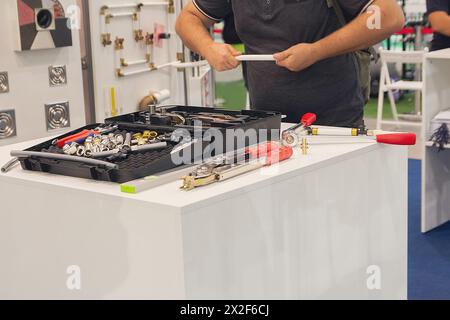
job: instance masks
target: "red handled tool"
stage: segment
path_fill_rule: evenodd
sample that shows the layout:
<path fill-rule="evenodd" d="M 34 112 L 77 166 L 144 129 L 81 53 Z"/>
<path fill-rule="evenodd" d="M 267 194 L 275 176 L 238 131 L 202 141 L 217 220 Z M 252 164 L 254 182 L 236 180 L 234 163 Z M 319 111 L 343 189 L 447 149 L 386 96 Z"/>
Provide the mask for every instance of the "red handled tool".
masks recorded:
<path fill-rule="evenodd" d="M 55 143 L 59 148 L 63 148 L 66 144 L 70 144 L 75 142 L 80 144 L 84 142 L 88 137 L 100 134 L 98 131 L 92 130 L 84 130 L 78 133 L 61 139 L 56 141 Z"/>
<path fill-rule="evenodd" d="M 307 113 L 301 119 L 300 123 L 286 130 L 282 134 L 282 141 L 284 146 L 288 146 L 292 148 L 298 146 L 300 142 L 301 137 L 309 135 L 311 131 L 310 127 L 317 121 L 317 116 L 313 113 Z"/>
<path fill-rule="evenodd" d="M 293 154 L 293 148 L 286 146 L 280 147 L 279 145 L 273 142 L 268 142 L 268 143 L 248 148 L 245 153 L 251 157 L 242 163 L 228 163 L 226 156 L 220 161 L 217 160 L 203 164 L 196 168 L 187 176 L 183 177 L 183 184 L 181 189 L 185 191 L 189 191 L 194 189 L 200 187 L 227 180 L 252 171 L 278 163 L 285 161 L 291 158 Z"/>
<path fill-rule="evenodd" d="M 285 131 L 283 133 L 282 137 L 283 145 L 293 147 L 301 146 L 304 153 L 307 148 L 308 141 L 304 140 L 309 136 L 315 136 L 339 138 L 350 137 L 350 138 L 340 140 L 336 139 L 329 141 L 314 140 L 311 144 L 335 144 L 358 143 L 367 143 L 375 140 L 377 143 L 393 145 L 401 145 L 410 146 L 416 144 L 416 134 L 412 133 L 394 132 L 389 132 L 373 130 L 367 130 L 364 125 L 359 128 L 349 128 L 325 126 L 315 127 L 311 127 L 317 119 L 316 114 L 308 113 L 302 117 L 300 123 Z"/>
<path fill-rule="evenodd" d="M 59 148 L 63 148 L 66 144 L 76 143 L 81 144 L 85 142 L 87 138 L 92 136 L 114 132 L 119 127 L 116 125 L 112 125 L 112 126 L 101 128 L 100 127 L 93 130 L 90 130 L 86 129 L 80 132 L 58 140 L 55 140 L 54 144 L 58 146 Z"/>
<path fill-rule="evenodd" d="M 412 146 L 416 144 L 416 140 L 417 140 L 416 134 L 412 133 L 391 133 L 389 134 L 380 134 L 376 135 L 376 140 L 377 142 L 382 144 L 397 145 Z"/>

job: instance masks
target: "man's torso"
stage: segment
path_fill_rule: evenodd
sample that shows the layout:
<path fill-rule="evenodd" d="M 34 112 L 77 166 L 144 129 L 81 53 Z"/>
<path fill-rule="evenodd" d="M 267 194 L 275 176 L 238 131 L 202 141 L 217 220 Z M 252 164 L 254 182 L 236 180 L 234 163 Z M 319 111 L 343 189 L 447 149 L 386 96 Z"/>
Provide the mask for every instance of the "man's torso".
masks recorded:
<path fill-rule="evenodd" d="M 247 77 L 252 105 L 258 109 L 270 109 L 282 112 L 288 116 L 287 121 L 298 122 L 303 113 L 310 112 L 317 112 L 319 121 L 323 124 L 344 125 L 354 125 L 361 121 L 363 114 L 363 100 L 359 86 L 357 70 L 353 55 L 344 55 L 322 61 L 301 72 L 292 72 L 269 62 L 254 62 L 248 63 Z M 329 8 L 325 0 L 232 0 L 238 34 L 246 46 L 247 54 L 269 54 L 285 50 L 299 43 L 313 43 L 329 35 L 341 27 L 334 10 Z"/>

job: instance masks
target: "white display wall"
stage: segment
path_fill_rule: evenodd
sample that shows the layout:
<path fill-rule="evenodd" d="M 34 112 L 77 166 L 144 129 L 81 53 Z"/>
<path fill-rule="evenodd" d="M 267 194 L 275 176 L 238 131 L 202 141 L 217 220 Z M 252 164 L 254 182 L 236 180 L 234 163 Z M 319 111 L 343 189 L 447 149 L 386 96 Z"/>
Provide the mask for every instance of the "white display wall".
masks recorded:
<path fill-rule="evenodd" d="M 138 5 L 142 2 L 130 0 L 101 0 L 89 2 L 90 7 L 91 33 L 93 56 L 93 65 L 96 117 L 98 122 L 112 116 L 137 111 L 140 100 L 151 92 L 170 91 L 170 99 L 163 103 L 168 104 L 185 104 L 191 102 L 185 89 L 187 84 L 190 93 L 195 92 L 199 97 L 205 89 L 204 76 L 210 71 L 208 67 L 194 77 L 189 68 L 186 73 L 186 82 L 184 71 L 168 64 L 176 62 L 184 55 L 182 43 L 175 33 L 175 23 L 181 7 L 181 1 L 174 1 L 172 10 L 170 1 L 153 1 L 143 2 L 139 9 Z M 154 40 L 153 45 L 148 45 L 145 40 L 145 36 L 149 34 L 154 36 L 160 32 L 169 35 L 171 39 Z M 117 50 L 115 39 L 123 39 L 123 49 Z M 135 30 L 142 30 L 142 37 L 138 42 L 135 38 Z M 111 43 L 103 43 L 102 34 L 109 34 Z M 197 104 L 201 104 L 203 99 L 194 99 Z M 121 64 L 121 58 L 128 66 Z M 191 83 L 193 76 L 197 81 Z M 151 71 L 151 66 L 157 69 Z M 117 74 L 120 68 L 121 75 Z"/>
<path fill-rule="evenodd" d="M 85 121 L 82 76 L 78 30 L 72 30 L 72 45 L 60 48 L 25 51 L 21 52 L 17 51 L 19 40 L 19 22 L 16 0 L 2 0 L 0 4 L 0 38 L 2 42 L 0 49 L 0 74 L 3 78 L 0 82 L 3 89 L 0 95 L 0 145 L 10 144 L 35 138 L 56 135 L 84 125 Z M 65 81 L 56 85 L 50 85 L 49 72 L 49 67 L 66 67 Z M 60 2 L 67 16 L 74 9 L 72 0 L 61 0 Z M 31 29 L 33 26 L 34 12 L 31 8 L 26 8 Z M 56 1 L 45 0 L 41 2 L 43 7 L 52 7 Z M 37 35 L 47 40 L 48 33 L 42 32 Z M 51 110 L 50 120 L 48 116 L 48 105 L 56 106 Z"/>

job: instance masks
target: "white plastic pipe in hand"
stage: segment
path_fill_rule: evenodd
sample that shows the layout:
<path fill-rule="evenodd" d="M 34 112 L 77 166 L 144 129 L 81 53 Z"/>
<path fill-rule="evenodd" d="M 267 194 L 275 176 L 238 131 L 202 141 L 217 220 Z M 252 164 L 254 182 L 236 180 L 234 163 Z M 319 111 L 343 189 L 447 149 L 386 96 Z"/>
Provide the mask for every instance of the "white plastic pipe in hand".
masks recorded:
<path fill-rule="evenodd" d="M 276 61 L 273 55 L 240 55 L 235 58 L 239 61 Z"/>

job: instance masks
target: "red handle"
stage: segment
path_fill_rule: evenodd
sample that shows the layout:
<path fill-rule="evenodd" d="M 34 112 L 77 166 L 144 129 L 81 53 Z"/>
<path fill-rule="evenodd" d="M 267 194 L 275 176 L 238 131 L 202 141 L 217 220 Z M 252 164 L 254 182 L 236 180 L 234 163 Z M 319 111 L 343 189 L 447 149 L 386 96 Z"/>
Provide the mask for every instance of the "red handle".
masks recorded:
<path fill-rule="evenodd" d="M 377 136 L 377 141 L 378 143 L 394 145 L 402 145 L 411 146 L 416 145 L 416 141 L 417 139 L 416 134 L 412 133 L 396 133 L 394 134 L 382 134 Z"/>
<path fill-rule="evenodd" d="M 271 141 L 266 143 L 260 144 L 256 146 L 251 147 L 247 149 L 247 153 L 251 155 L 252 158 L 259 158 L 266 155 L 274 150 L 278 149 L 279 145 L 275 142 Z"/>
<path fill-rule="evenodd" d="M 98 132 L 90 130 L 84 130 L 78 133 L 67 137 L 57 141 L 57 143 L 56 143 L 58 147 L 62 148 L 67 144 L 85 139 L 91 135 L 93 134 L 97 134 Z"/>
<path fill-rule="evenodd" d="M 289 159 L 293 156 L 294 150 L 293 152 L 293 148 L 289 147 L 280 147 L 279 149 L 271 151 L 271 152 L 267 154 L 266 162 L 266 166 L 270 166 L 277 163 L 280 163 Z"/>
<path fill-rule="evenodd" d="M 305 127 L 308 127 L 312 125 L 317 121 L 317 117 L 316 114 L 312 113 L 307 113 L 302 117 L 301 122 Z"/>

